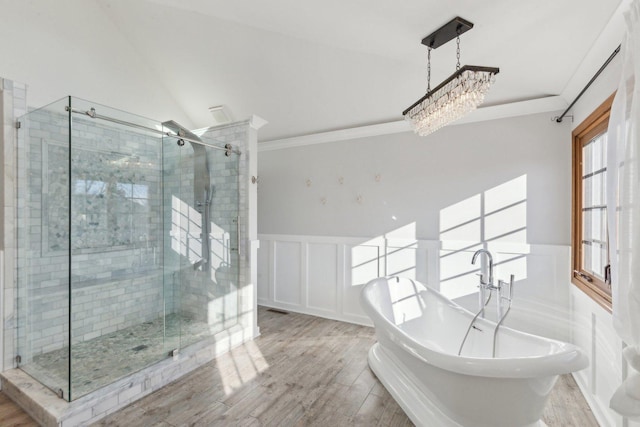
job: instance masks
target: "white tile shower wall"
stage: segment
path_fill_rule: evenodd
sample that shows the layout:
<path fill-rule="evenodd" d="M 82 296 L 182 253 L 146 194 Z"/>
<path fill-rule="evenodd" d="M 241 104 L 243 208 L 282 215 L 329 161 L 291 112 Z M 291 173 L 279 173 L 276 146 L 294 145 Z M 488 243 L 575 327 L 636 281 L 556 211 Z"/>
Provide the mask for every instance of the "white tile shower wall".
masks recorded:
<path fill-rule="evenodd" d="M 32 112 L 22 123 L 19 154 L 18 237 L 18 277 L 21 281 L 20 292 L 20 322 L 31 339 L 23 361 L 27 362 L 31 356 L 68 346 L 69 296 L 72 304 L 72 338 L 74 342 L 83 341 L 159 317 L 164 314 L 162 279 L 159 261 L 162 256 L 162 248 L 156 244 L 161 238 L 160 212 L 162 201 L 160 194 L 160 144 L 159 139 L 85 119 L 74 118 L 72 136 L 73 177 L 76 185 L 105 185 L 106 179 L 116 179 L 116 188 L 97 190 L 93 197 L 85 197 L 86 192 L 72 199 L 74 216 L 71 230 L 73 250 L 70 264 L 68 253 L 69 229 L 69 210 L 68 119 L 60 103 L 60 111 L 42 110 Z M 145 187 L 139 201 L 132 199 L 137 194 L 129 194 L 129 206 L 110 206 L 122 201 L 122 193 L 127 185 Z M 125 224 L 116 220 L 115 216 L 135 216 L 133 223 Z M 143 214 L 132 212 L 138 203 L 147 207 Z M 120 192 L 109 201 L 104 194 L 109 191 Z M 69 268 L 71 268 L 72 294 L 68 292 Z M 97 233 L 91 229 L 102 227 Z M 113 224 L 110 229 L 103 224 Z"/>
<path fill-rule="evenodd" d="M 257 175 L 257 131 L 265 122 L 256 116 L 252 116 L 249 120 L 227 125 L 204 129 L 198 132 L 205 138 L 209 138 L 217 144 L 230 144 L 242 153 L 238 160 L 238 195 L 239 199 L 238 210 L 239 214 L 237 228 L 239 234 L 238 245 L 239 271 L 238 304 L 238 321 L 248 340 L 258 334 L 256 311 L 256 297 L 255 290 L 256 286 L 257 262 L 256 250 L 257 246 L 257 202 L 256 185 L 252 184 L 251 177 Z"/>
<path fill-rule="evenodd" d="M 165 194 L 173 200 L 171 213 L 172 233 L 174 237 L 180 236 L 180 243 L 172 239 L 165 248 L 165 252 L 171 256 L 177 251 L 188 259 L 188 263 L 179 269 L 180 293 L 180 307 L 174 308 L 194 319 L 208 322 L 214 332 L 224 329 L 235 322 L 237 315 L 237 302 L 229 300 L 236 298 L 238 258 L 236 239 L 239 203 L 238 188 L 238 159 L 236 154 L 226 157 L 223 151 L 205 147 L 213 193 L 210 205 L 209 258 L 211 262 L 211 273 L 205 277 L 194 265 L 203 258 L 201 220 L 203 208 L 195 199 L 193 183 L 195 175 L 203 172 L 194 170 L 194 152 L 190 147 L 185 145 L 182 150 L 169 150 L 165 155 L 166 170 L 165 177 Z M 218 146 L 233 142 L 235 146 L 244 139 L 243 131 L 235 131 L 227 141 L 214 141 Z M 174 170 L 179 170 L 181 175 L 171 174 Z"/>
<path fill-rule="evenodd" d="M 17 340 L 17 291 L 14 266 L 16 249 L 14 224 L 16 211 L 15 190 L 16 157 L 15 145 L 16 118 L 26 113 L 26 85 L 6 79 L 0 78 L 0 111 L 2 118 L 0 137 L 2 159 L 1 163 L 3 185 L 0 191 L 2 195 L 2 222 L 0 226 L 2 238 L 0 245 L 2 272 L 0 279 L 0 347 L 0 371 L 15 366 L 15 360 Z"/>
<path fill-rule="evenodd" d="M 183 270 L 181 277 L 181 302 L 182 310 L 191 316 L 208 322 L 213 331 L 222 330 L 237 321 L 237 281 L 238 269 L 237 222 L 239 205 L 238 188 L 238 158 L 236 154 L 227 157 L 223 151 L 206 147 L 210 178 L 213 191 L 209 215 L 209 247 L 210 273 L 204 282 L 201 275 L 194 275 L 192 269 Z M 234 133 L 217 138 L 215 142 L 218 146 L 231 143 L 236 147 L 245 136 L 246 131 L 236 129 Z M 201 249 L 201 238 L 196 238 L 196 246 L 195 250 L 198 255 L 189 260 L 194 264 L 202 257 L 197 251 Z M 193 158 L 181 169 L 188 170 L 193 176 Z M 192 194 L 184 199 L 193 198 Z M 192 186 L 187 191 L 193 192 Z"/>
<path fill-rule="evenodd" d="M 184 203 L 192 203 L 193 183 L 193 166 L 186 162 L 181 162 L 181 152 L 174 140 L 162 146 L 162 173 L 164 208 L 162 213 L 165 232 L 165 237 L 162 244 L 164 257 L 163 262 L 164 269 L 163 281 L 169 286 L 165 286 L 165 306 L 168 313 L 176 313 L 180 310 L 178 305 L 180 301 L 176 285 L 180 283 L 181 265 L 187 253 L 180 248 L 181 236 L 177 234 L 176 225 L 180 223 L 179 212 L 179 203 L 183 198 L 190 197 Z M 182 167 L 187 167 L 183 174 Z"/>

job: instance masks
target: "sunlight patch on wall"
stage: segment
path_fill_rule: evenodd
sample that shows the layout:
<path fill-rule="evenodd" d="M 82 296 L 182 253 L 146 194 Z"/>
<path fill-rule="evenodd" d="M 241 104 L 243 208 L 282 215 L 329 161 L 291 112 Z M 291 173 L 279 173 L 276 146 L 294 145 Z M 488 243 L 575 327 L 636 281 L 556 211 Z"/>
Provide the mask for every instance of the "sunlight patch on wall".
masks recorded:
<path fill-rule="evenodd" d="M 190 264 L 194 264 L 202 259 L 202 214 L 185 202 L 175 196 L 172 196 L 172 225 L 170 233 L 171 241 L 171 249 L 178 254 L 188 258 Z M 212 280 L 216 269 L 222 266 L 230 264 L 231 241 L 230 234 L 217 224 L 211 222 L 209 236 L 208 234 L 210 253 L 210 271 Z"/>
<path fill-rule="evenodd" d="M 380 276 L 380 247 L 377 245 L 371 245 L 363 244 L 351 248 L 351 264 L 352 284 L 353 286 L 365 284 L 372 279 Z"/>
<path fill-rule="evenodd" d="M 416 238 L 417 233 L 416 224 L 417 223 L 413 222 L 389 232 L 384 236 L 386 241 L 385 256 L 385 275 L 390 276 L 400 276 L 416 280 L 416 275 L 417 253 L 418 246 Z"/>
<path fill-rule="evenodd" d="M 448 207 L 441 209 L 439 218 L 441 235 L 450 231 L 454 231 L 468 223 L 472 223 L 478 220 L 481 209 L 482 197 L 478 194 L 456 203 Z"/>
<path fill-rule="evenodd" d="M 527 186 L 526 175 L 522 176 L 486 191 L 484 195 L 485 227 L 484 234 L 485 232 L 484 240 L 491 241 L 505 241 L 517 243 L 526 243 L 527 208 L 526 197 L 527 192 L 526 187 Z"/>
<path fill-rule="evenodd" d="M 206 304 L 206 320 L 209 326 L 209 332 L 213 334 L 223 329 L 225 322 L 230 318 L 234 318 L 236 309 L 237 293 L 231 269 L 231 238 L 230 233 L 211 221 L 209 236 L 202 236 L 202 228 L 203 215 L 187 203 L 176 196 L 172 196 L 172 221 L 170 233 L 171 249 L 180 256 L 181 287 L 184 291 L 185 286 L 193 285 L 197 290 L 197 297 L 191 302 L 199 304 Z M 192 268 L 182 269 L 186 266 L 191 266 L 203 260 L 203 237 L 208 239 L 209 256 L 208 260 L 209 264 L 206 271 L 201 271 L 207 264 L 202 262 L 196 271 Z"/>
<path fill-rule="evenodd" d="M 397 247 L 389 244 L 386 248 L 386 255 L 385 259 L 387 276 L 401 276 L 416 280 L 416 273 L 417 241 L 403 246 Z"/>
<path fill-rule="evenodd" d="M 509 274 L 514 274 L 517 280 L 525 279 L 527 273 L 526 256 L 528 252 L 527 237 L 527 176 L 523 175 L 444 208 L 440 212 L 440 238 L 441 242 L 440 261 L 440 291 L 449 298 L 453 299 L 477 292 L 480 270 L 487 262 L 484 256 L 474 266 L 471 263 L 473 253 L 482 248 L 490 250 L 494 257 L 494 280 L 508 280 Z"/>
<path fill-rule="evenodd" d="M 396 275 L 416 280 L 416 269 L 418 253 L 418 243 L 416 237 L 416 223 L 413 222 L 390 231 L 351 248 L 351 279 L 352 286 L 360 286 L 377 277 Z"/>
<path fill-rule="evenodd" d="M 485 208 L 487 212 L 493 212 L 510 206 L 517 202 L 526 201 L 527 191 L 527 178 L 525 174 L 519 177 L 485 191 L 484 198 Z"/>

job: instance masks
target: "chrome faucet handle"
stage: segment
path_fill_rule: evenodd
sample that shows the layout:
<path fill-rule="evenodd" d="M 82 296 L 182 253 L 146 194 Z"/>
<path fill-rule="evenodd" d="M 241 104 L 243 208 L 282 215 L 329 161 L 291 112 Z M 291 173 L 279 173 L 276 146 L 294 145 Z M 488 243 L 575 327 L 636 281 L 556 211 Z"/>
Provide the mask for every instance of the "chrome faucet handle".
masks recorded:
<path fill-rule="evenodd" d="M 502 280 L 498 280 L 498 285 L 497 289 L 501 290 L 503 286 L 507 286 L 507 284 L 509 288 L 508 297 L 502 297 L 510 301 L 511 301 L 513 296 L 513 290 L 514 276 L 512 273 L 510 276 L 510 281 L 506 282 Z"/>
<path fill-rule="evenodd" d="M 484 281 L 484 275 L 481 273 L 476 273 L 476 277 L 477 275 L 479 278 L 480 283 L 483 287 L 487 288 L 490 283 Z"/>
<path fill-rule="evenodd" d="M 514 278 L 514 274 L 511 274 L 510 276 L 509 289 L 509 299 L 510 301 L 513 297 L 513 292 Z"/>

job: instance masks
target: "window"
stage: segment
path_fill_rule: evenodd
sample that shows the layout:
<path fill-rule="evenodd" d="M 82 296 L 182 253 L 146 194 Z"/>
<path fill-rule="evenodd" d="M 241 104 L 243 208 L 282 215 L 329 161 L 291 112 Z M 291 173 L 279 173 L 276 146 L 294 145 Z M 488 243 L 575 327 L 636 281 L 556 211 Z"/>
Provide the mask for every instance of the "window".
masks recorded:
<path fill-rule="evenodd" d="M 572 282 L 603 307 L 611 312 L 611 298 L 606 196 L 607 154 L 607 129 L 613 96 L 612 95 L 573 131 L 573 205 L 572 246 Z"/>

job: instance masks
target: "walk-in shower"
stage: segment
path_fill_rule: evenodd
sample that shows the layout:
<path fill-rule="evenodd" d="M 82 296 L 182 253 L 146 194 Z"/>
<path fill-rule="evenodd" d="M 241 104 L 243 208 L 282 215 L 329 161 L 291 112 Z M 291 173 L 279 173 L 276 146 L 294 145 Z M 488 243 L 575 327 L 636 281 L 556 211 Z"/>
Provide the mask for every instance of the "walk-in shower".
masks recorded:
<path fill-rule="evenodd" d="M 209 209 L 212 199 L 215 187 L 211 182 L 210 176 L 209 163 L 205 146 L 200 138 L 173 120 L 169 120 L 162 123 L 163 128 L 168 130 L 178 137 L 177 144 L 182 147 L 185 142 L 185 138 L 189 141 L 194 151 L 193 160 L 194 179 L 193 180 L 193 191 L 196 209 L 205 218 L 209 218 Z M 206 269 L 209 264 L 209 243 L 208 239 L 200 239 L 202 246 L 201 254 L 204 256 L 194 264 L 194 269 Z M 208 221 L 203 221 L 202 224 L 201 234 L 207 236 L 209 233 Z"/>
<path fill-rule="evenodd" d="M 177 353 L 184 348 L 234 326 L 238 320 L 239 150 L 204 135 L 196 135 L 171 120 L 163 123 L 79 99 L 69 97 L 20 117 L 18 133 L 17 268 L 18 302 L 17 366 L 67 400 L 74 400 Z"/>

